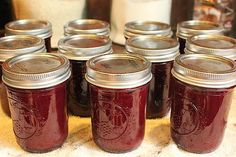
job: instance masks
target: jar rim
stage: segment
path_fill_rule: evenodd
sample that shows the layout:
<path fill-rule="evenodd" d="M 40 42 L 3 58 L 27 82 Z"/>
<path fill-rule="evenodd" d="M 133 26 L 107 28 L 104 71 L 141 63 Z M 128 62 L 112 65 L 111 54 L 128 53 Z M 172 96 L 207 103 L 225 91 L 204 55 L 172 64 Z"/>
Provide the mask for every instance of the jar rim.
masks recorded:
<path fill-rule="evenodd" d="M 2 65 L 3 74 L 2 77 L 2 81 L 7 85 L 11 87 L 23 89 L 38 89 L 51 87 L 61 83 L 65 81 L 69 78 L 71 74 L 69 61 L 63 55 L 48 53 L 40 53 L 36 54 L 27 54 L 16 56 L 5 61 Z"/>
<path fill-rule="evenodd" d="M 233 60 L 220 56 L 216 55 L 204 54 L 183 54 L 175 58 L 173 67 L 171 72 L 174 77 L 186 83 L 193 85 L 202 87 L 215 88 L 225 88 L 229 87 L 234 86 L 236 85 L 236 64 Z"/>
<path fill-rule="evenodd" d="M 6 35 L 23 35 L 25 34 L 34 35 L 44 39 L 48 38 L 52 36 L 52 26 L 50 22 L 46 20 L 30 19 L 20 19 L 22 20 L 18 20 L 12 21 L 6 24 L 5 27 Z"/>
<path fill-rule="evenodd" d="M 90 83 L 100 87 L 110 88 L 117 89 L 131 88 L 136 87 L 143 85 L 147 83 L 151 80 L 152 76 L 151 71 L 151 64 L 148 60 L 143 57 L 138 55 L 124 54 L 105 54 L 107 55 L 102 55 L 94 57 L 87 61 L 86 65 L 87 67 L 87 72 L 85 76 L 86 80 Z"/>

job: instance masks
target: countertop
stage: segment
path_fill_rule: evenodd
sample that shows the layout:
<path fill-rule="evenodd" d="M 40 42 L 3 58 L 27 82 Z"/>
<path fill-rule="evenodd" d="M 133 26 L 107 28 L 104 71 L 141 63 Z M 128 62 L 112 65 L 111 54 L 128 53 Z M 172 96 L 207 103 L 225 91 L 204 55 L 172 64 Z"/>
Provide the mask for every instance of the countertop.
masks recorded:
<path fill-rule="evenodd" d="M 168 116 L 161 119 L 146 120 L 146 125 L 145 136 L 143 141 L 141 145 L 137 149 L 127 153 L 118 154 L 114 154 L 105 152 L 97 147 L 92 138 L 90 118 L 83 118 L 72 116 L 69 117 L 69 134 L 67 139 L 62 147 L 50 152 L 42 154 L 35 154 L 26 152 L 20 148 L 16 142 L 14 134 L 12 128 L 12 121 L 3 111 L 0 107 L 0 157 L 28 157 L 35 156 L 52 157 L 56 156 L 61 157 L 80 157 L 85 156 L 108 157 L 113 156 L 120 157 L 118 156 L 127 157 L 170 157 L 168 156 L 175 157 L 235 157 L 236 155 L 236 92 L 236 88 L 234 92 L 234 97 L 232 102 L 227 125 L 224 138 L 222 143 L 218 149 L 211 153 L 203 154 L 195 154 L 184 151 L 180 149 L 175 145 L 170 136 L 170 124 Z"/>

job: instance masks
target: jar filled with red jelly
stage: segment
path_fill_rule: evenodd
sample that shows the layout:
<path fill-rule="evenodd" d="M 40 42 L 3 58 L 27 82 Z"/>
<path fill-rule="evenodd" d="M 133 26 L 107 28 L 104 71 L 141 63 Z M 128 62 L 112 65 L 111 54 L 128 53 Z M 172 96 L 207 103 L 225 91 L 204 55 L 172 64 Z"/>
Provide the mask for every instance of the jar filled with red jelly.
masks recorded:
<path fill-rule="evenodd" d="M 51 44 L 52 30 L 52 26 L 50 22 L 48 21 L 32 19 L 21 19 L 23 20 L 18 20 L 10 22 L 5 25 L 5 31 L 7 36 L 10 35 L 33 35 L 41 38 L 44 39 L 47 52 L 51 52 L 52 51 Z"/>
<path fill-rule="evenodd" d="M 223 34 L 223 30 L 224 30 L 220 25 L 212 22 L 207 21 L 203 21 L 192 20 L 188 21 L 184 21 L 177 24 L 177 30 L 176 35 L 180 45 L 180 53 L 183 54 L 184 54 L 185 43 L 186 43 L 187 38 L 188 38 L 195 35 L 206 34 Z"/>
<path fill-rule="evenodd" d="M 152 77 L 151 70 L 151 63 L 146 59 L 141 56 L 124 54 L 108 54 L 95 57 L 87 61 L 87 72 L 85 77 L 89 84 L 91 106 L 91 117 L 93 138 L 96 144 L 102 149 L 108 152 L 120 153 L 130 151 L 138 147 L 143 141 L 145 130 L 146 107 L 148 99 L 149 83 Z"/>
<path fill-rule="evenodd" d="M 3 75 L 2 79 L 6 87 L 13 125 L 13 129 L 17 142 L 20 146 L 23 149 L 30 152 L 46 152 L 60 147 L 66 139 L 68 134 L 68 123 L 66 93 L 66 89 L 67 81 L 71 74 L 68 59 L 60 55 L 44 53 L 42 54 L 29 54 L 17 56 L 10 59 L 3 63 Z"/>
<path fill-rule="evenodd" d="M 154 21 L 132 21 L 125 24 L 124 33 L 124 37 L 127 39 L 131 37 L 143 35 L 147 35 L 162 36 L 171 37 L 173 33 L 172 33 L 170 25 L 165 23 Z"/>
<path fill-rule="evenodd" d="M 68 93 L 68 107 L 70 112 L 74 115 L 84 117 L 88 117 L 91 115 L 90 112 L 91 109 L 89 95 L 88 86 L 87 82 L 85 78 L 86 68 L 86 61 L 91 58 L 97 55 L 106 54 L 112 52 L 112 45 L 111 41 L 108 36 L 103 36 L 91 35 L 78 35 L 68 36 L 61 39 L 58 44 L 58 51 L 66 56 L 70 61 L 71 65 L 72 75 L 69 82 Z"/>
<path fill-rule="evenodd" d="M 187 39 L 186 46 L 186 47 L 184 50 L 186 54 L 196 53 L 197 54 L 210 54 L 219 55 L 224 57 L 229 58 L 236 61 L 236 40 L 233 38 L 221 35 L 210 35 L 204 34 L 206 35 L 199 35 L 193 36 Z"/>
<path fill-rule="evenodd" d="M 4 86 L 2 83 L 2 63 L 6 60 L 15 56 L 24 54 L 35 53 L 45 52 L 46 51 L 43 39 L 39 38 L 35 36 L 27 35 L 12 35 L 14 36 L 9 36 L 0 38 L 0 87 L 1 97 L 0 102 L 1 100 L 1 106 L 5 114 L 6 113 L 9 117 L 10 115 L 9 106 L 8 104 L 5 87 Z"/>
<path fill-rule="evenodd" d="M 170 82 L 171 80 L 171 71 L 175 57 L 179 55 L 179 44 L 176 40 L 169 37 L 145 36 L 138 36 L 129 38 L 126 42 L 126 49 L 128 53 L 141 55 L 149 60 L 152 64 L 151 70 L 153 75 L 150 85 L 148 101 L 146 112 L 147 118 L 160 118 L 164 116 L 169 112 L 171 103 L 171 90 L 173 90 Z"/>
<path fill-rule="evenodd" d="M 91 34 L 100 35 L 109 36 L 110 34 L 110 27 L 109 23 L 106 22 L 101 20 L 93 19 L 78 19 L 70 21 L 64 25 L 64 35 L 67 36 L 83 34 Z"/>
<path fill-rule="evenodd" d="M 173 95 L 172 93 L 173 100 L 171 108 L 171 136 L 175 143 L 181 148 L 187 151 L 197 153 L 205 153 L 213 151 L 219 146 L 223 139 L 224 133 L 226 127 L 228 114 L 232 100 L 233 93 L 236 82 L 236 65 L 234 61 L 230 59 L 221 56 L 205 54 L 184 54 L 176 57 L 172 70 L 173 80 Z"/>

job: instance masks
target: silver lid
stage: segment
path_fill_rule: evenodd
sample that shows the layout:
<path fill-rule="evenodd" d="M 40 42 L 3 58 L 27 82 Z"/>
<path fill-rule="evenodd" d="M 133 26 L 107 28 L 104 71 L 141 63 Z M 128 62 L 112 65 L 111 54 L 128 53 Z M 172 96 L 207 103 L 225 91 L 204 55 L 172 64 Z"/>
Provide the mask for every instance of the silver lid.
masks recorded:
<path fill-rule="evenodd" d="M 236 60 L 236 40 L 232 38 L 221 35 L 196 35 L 198 36 L 194 36 L 187 39 L 185 52 L 188 53 L 194 53 L 209 54 L 220 55 L 229 58 L 233 60 Z"/>
<path fill-rule="evenodd" d="M 186 83 L 197 86 L 211 88 L 226 88 L 231 87 L 236 85 L 236 63 L 232 60 L 221 56 L 206 54 L 186 54 L 176 57 L 173 67 L 172 71 L 172 75 L 176 78 Z"/>
<path fill-rule="evenodd" d="M 9 86 L 17 88 L 26 89 L 35 89 L 51 87 L 61 83 L 68 79 L 71 73 L 68 59 L 67 59 L 62 55 L 55 54 L 49 53 L 44 53 L 39 54 L 29 54 L 17 56 L 7 60 L 8 61 L 4 62 L 2 66 L 3 70 L 3 74 L 2 78 L 3 82 Z"/>
<path fill-rule="evenodd" d="M 68 36 L 63 38 L 59 40 L 58 45 L 58 51 L 63 54 L 69 59 L 74 60 L 87 60 L 97 55 L 105 54 L 113 52 L 112 51 L 112 43 L 109 37 L 105 36 L 92 35 L 86 34 L 88 35 L 78 35 Z"/>
<path fill-rule="evenodd" d="M 167 37 L 149 36 L 135 36 L 137 37 L 132 37 L 127 40 L 126 41 L 126 49 L 129 53 L 142 55 L 144 57 L 148 59 L 149 61 L 154 62 L 162 62 L 171 61 L 175 59 L 175 57 L 179 55 L 179 44 L 175 39 Z"/>
<path fill-rule="evenodd" d="M 223 30 L 224 30 L 220 25 L 212 22 L 207 21 L 203 21 L 191 20 L 189 21 L 184 21 L 177 24 L 177 29 L 176 36 L 180 37 L 184 39 L 186 39 L 194 35 L 207 34 L 223 34 Z"/>
<path fill-rule="evenodd" d="M 71 21 L 64 25 L 64 34 L 67 36 L 71 35 L 84 34 L 89 34 L 104 35 L 109 36 L 110 32 L 110 26 L 107 22 L 99 20 L 93 19 L 79 19 Z"/>
<path fill-rule="evenodd" d="M 103 55 L 92 58 L 91 59 L 87 61 L 86 66 L 87 64 L 87 72 L 85 76 L 86 80 L 90 83 L 100 87 L 119 89 L 128 88 L 132 88 L 137 87 L 143 85 L 147 83 L 151 80 L 152 76 L 151 71 L 151 64 L 148 60 L 143 57 L 138 55 L 118 54 L 110 54 L 106 55 Z"/>
<path fill-rule="evenodd" d="M 50 22 L 48 21 L 32 19 L 25 19 L 21 20 L 18 20 L 10 22 L 5 25 L 5 29 L 6 35 L 24 35 L 22 34 L 34 35 L 42 38 L 45 39 L 52 36 L 52 26 Z"/>
<path fill-rule="evenodd" d="M 29 35 L 15 35 L 11 36 L 8 36 L 0 38 L 0 61 L 2 62 L 9 58 L 19 55 L 23 54 L 32 53 L 46 52 L 44 41 L 44 40 L 38 37 Z"/>
<path fill-rule="evenodd" d="M 133 21 L 125 24 L 124 32 L 124 36 L 127 38 L 133 37 L 134 36 L 145 35 L 149 35 L 166 36 L 171 37 L 172 35 L 171 27 L 168 24 L 155 21 Z"/>

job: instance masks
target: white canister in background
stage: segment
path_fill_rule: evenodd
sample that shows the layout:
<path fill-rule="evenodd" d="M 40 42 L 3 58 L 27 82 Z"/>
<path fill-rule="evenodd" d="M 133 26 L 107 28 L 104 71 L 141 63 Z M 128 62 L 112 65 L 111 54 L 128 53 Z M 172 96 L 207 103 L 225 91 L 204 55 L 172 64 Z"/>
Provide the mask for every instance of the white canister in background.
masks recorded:
<path fill-rule="evenodd" d="M 114 0 L 112 1 L 111 12 L 111 38 L 113 42 L 124 45 L 125 43 L 125 39 L 123 34 L 124 30 L 124 27 L 125 23 L 136 20 L 153 20 L 170 24 L 171 8 L 172 0 Z"/>
<path fill-rule="evenodd" d="M 51 22 L 52 24 L 53 33 L 52 38 L 52 47 L 56 47 L 57 45 L 58 40 L 63 36 L 63 25 L 67 22 L 74 19 L 82 18 L 85 7 L 85 1 L 87 0 L 37 0 L 39 1 L 31 0 L 12 0 L 14 8 L 16 19 L 36 19 L 47 20 Z"/>

